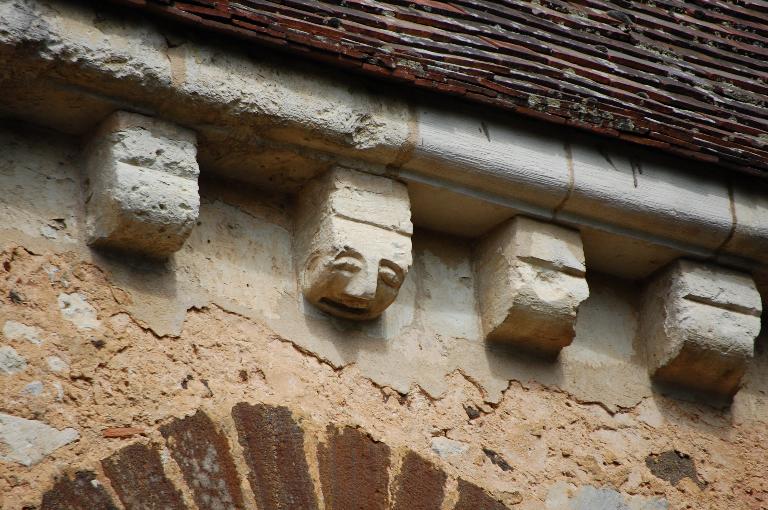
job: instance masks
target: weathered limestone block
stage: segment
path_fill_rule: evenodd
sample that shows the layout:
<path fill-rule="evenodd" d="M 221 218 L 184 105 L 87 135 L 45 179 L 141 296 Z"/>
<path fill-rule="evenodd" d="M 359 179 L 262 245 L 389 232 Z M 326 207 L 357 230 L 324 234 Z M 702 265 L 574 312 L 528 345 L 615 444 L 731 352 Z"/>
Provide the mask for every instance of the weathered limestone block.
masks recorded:
<path fill-rule="evenodd" d="M 649 370 L 656 380 L 697 390 L 729 396 L 737 391 L 747 364 L 754 352 L 754 341 L 760 330 L 761 300 L 752 278 L 747 274 L 712 265 L 683 260 L 679 260 L 655 275 L 645 290 L 641 319 L 641 340 L 645 343 Z"/>
<path fill-rule="evenodd" d="M 166 122 L 133 113 L 118 111 L 106 119 L 96 131 L 86 151 L 86 199 L 88 244 L 132 251 L 156 257 L 165 257 L 180 249 L 196 221 L 199 210 L 198 178 L 199 170 L 196 158 L 196 136 L 194 132 Z"/>
<path fill-rule="evenodd" d="M 478 245 L 475 258 L 481 319 L 486 340 L 510 344 L 527 351 L 547 356 L 556 356 L 561 349 L 572 342 L 578 307 L 590 294 L 585 277 L 585 263 L 582 244 L 579 232 L 558 226 L 518 216 L 500 226 Z"/>
<path fill-rule="evenodd" d="M 300 285 L 307 300 L 325 312 L 347 319 L 364 320 L 376 318 L 394 301 L 412 263 L 410 205 L 407 189 L 402 183 L 386 178 L 337 167 L 307 184 L 299 194 L 296 227 L 296 248 Z"/>
<path fill-rule="evenodd" d="M 26 466 L 31 466 L 37 464 L 47 456 L 59 448 L 79 439 L 79 433 L 73 428 L 58 430 L 38 420 L 31 420 L 7 414 L 0 413 L 0 462 L 16 462 Z"/>

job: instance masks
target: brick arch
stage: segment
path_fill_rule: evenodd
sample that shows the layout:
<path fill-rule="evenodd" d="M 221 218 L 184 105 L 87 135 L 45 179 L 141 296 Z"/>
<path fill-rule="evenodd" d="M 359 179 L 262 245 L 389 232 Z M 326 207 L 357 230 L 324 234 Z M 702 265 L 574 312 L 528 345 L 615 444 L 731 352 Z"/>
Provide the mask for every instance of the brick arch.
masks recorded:
<path fill-rule="evenodd" d="M 307 452 L 304 429 L 287 407 L 260 404 L 237 403 L 231 410 L 240 449 L 232 448 L 223 430 L 202 410 L 182 419 L 175 419 L 159 428 L 164 442 L 134 443 L 124 447 L 101 461 L 102 472 L 115 492 L 108 491 L 99 475 L 89 470 L 82 470 L 58 478 L 43 496 L 40 510 L 118 510 L 113 492 L 125 510 L 175 510 L 188 508 L 181 491 L 186 491 L 200 510 L 248 508 L 248 499 L 241 488 L 248 486 L 259 510 L 316 510 L 323 507 L 327 510 L 440 510 L 443 506 L 449 477 L 442 469 L 413 451 L 407 450 L 396 467 L 394 453 L 387 444 L 376 441 L 367 433 L 355 427 L 327 425 L 325 440 L 313 451 Z M 457 485 L 458 496 L 452 510 L 503 510 L 507 508 L 478 486 L 459 478 Z M 181 476 L 171 476 L 160 454 L 165 445 Z M 320 487 L 316 487 L 309 464 L 311 454 L 317 457 Z M 247 484 L 241 484 L 237 461 L 247 468 Z"/>

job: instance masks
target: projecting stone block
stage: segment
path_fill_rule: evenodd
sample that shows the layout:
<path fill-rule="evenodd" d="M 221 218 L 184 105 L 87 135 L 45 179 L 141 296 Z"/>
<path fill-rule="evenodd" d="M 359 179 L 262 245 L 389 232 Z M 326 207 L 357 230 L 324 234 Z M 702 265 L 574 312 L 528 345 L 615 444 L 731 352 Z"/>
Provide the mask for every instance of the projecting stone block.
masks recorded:
<path fill-rule="evenodd" d="M 347 319 L 364 320 L 376 318 L 394 301 L 412 263 L 411 246 L 412 225 L 410 219 L 410 202 L 405 185 L 390 179 L 341 168 L 336 168 L 307 184 L 300 193 L 296 223 L 296 249 L 300 283 L 303 293 L 307 300 L 325 312 Z"/>
<path fill-rule="evenodd" d="M 518 216 L 500 226 L 478 245 L 475 258 L 481 319 L 487 341 L 510 344 L 527 351 L 551 357 L 557 355 L 561 349 L 572 342 L 578 306 L 588 297 L 589 291 L 585 277 L 585 263 L 580 234 L 576 231 Z"/>
<path fill-rule="evenodd" d="M 128 112 L 116 112 L 106 119 L 95 133 L 86 151 L 86 202 L 88 243 L 93 246 L 113 248 L 138 252 L 155 257 L 165 257 L 180 249 L 195 223 L 199 210 L 198 178 L 199 170 L 196 159 L 196 136 L 194 132 L 159 120 Z"/>
<path fill-rule="evenodd" d="M 752 278 L 746 274 L 712 265 L 682 260 L 678 260 L 651 279 L 645 291 L 641 319 L 641 340 L 645 342 L 649 370 L 656 380 L 696 390 L 730 396 L 737 391 L 748 361 L 753 357 L 755 339 L 760 330 L 761 300 Z"/>

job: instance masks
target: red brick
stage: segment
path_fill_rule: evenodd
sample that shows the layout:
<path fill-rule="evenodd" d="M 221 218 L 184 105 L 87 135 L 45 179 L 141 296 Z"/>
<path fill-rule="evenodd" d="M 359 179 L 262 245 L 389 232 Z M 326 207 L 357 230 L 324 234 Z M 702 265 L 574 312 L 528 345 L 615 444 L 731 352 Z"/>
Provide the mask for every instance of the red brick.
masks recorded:
<path fill-rule="evenodd" d="M 458 486 L 459 498 L 454 510 L 507 510 L 507 507 L 492 497 L 481 488 L 464 480 L 459 479 Z"/>
<path fill-rule="evenodd" d="M 340 430 L 329 425 L 327 429 L 327 442 L 320 445 L 318 454 L 320 467 L 320 474 L 326 510 L 385 510 L 389 508 L 388 472 L 390 464 L 390 451 L 387 445 L 376 441 L 356 428 L 346 427 Z"/>
<path fill-rule="evenodd" d="M 160 428 L 162 435 L 166 438 L 171 455 L 179 466 L 187 485 L 192 491 L 195 502 L 201 508 L 240 508 L 244 506 L 238 475 L 226 437 L 202 410 L 193 415 L 182 419 L 176 419 Z"/>
<path fill-rule="evenodd" d="M 43 495 L 40 510 L 117 510 L 117 507 L 108 493 L 98 481 L 94 473 L 87 471 L 77 471 L 73 478 L 64 476 L 56 480 L 53 487 Z"/>
<path fill-rule="evenodd" d="M 446 480 L 446 474 L 431 463 L 414 452 L 409 451 L 404 458 L 402 466 L 394 482 L 395 489 L 393 510 L 440 510 L 444 495 L 444 488 Z"/>
<path fill-rule="evenodd" d="M 101 462 L 104 471 L 118 495 L 126 510 L 181 510 L 185 508 L 181 494 L 165 475 L 157 446 L 135 443 L 120 450 Z"/>
<path fill-rule="evenodd" d="M 313 483 L 310 477 L 304 449 L 304 432 L 293 418 L 289 409 L 261 404 L 253 405 L 239 403 L 231 410 L 245 459 L 250 471 L 248 478 L 260 510 L 314 510 L 318 507 Z"/>

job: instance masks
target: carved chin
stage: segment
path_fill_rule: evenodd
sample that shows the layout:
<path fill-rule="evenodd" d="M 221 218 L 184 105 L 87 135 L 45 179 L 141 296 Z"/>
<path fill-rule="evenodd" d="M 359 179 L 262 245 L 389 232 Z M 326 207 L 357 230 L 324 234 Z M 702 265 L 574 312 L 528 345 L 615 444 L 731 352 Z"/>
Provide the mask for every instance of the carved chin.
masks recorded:
<path fill-rule="evenodd" d="M 333 315 L 345 318 L 361 320 L 373 318 L 371 315 L 371 303 L 368 303 L 363 306 L 357 304 L 354 306 L 350 306 L 341 302 L 323 296 L 317 304 L 317 306 L 327 312 Z"/>

